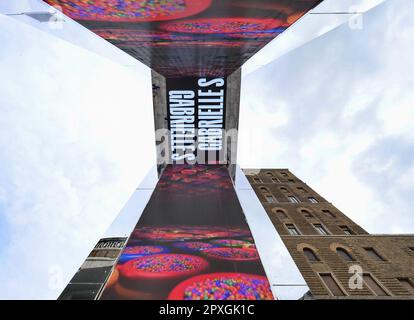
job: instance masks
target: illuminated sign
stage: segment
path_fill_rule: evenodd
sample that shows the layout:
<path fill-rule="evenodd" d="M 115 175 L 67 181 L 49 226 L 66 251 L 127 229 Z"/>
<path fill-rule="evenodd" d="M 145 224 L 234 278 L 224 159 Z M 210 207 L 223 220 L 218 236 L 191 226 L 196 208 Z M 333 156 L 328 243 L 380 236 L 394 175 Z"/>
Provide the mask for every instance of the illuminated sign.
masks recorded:
<path fill-rule="evenodd" d="M 167 79 L 167 102 L 169 126 L 171 137 L 171 157 L 173 162 L 185 162 L 194 163 L 198 152 L 218 152 L 222 150 L 223 146 L 223 135 L 225 111 L 225 103 L 226 81 L 222 78 L 184 78 L 180 79 Z"/>

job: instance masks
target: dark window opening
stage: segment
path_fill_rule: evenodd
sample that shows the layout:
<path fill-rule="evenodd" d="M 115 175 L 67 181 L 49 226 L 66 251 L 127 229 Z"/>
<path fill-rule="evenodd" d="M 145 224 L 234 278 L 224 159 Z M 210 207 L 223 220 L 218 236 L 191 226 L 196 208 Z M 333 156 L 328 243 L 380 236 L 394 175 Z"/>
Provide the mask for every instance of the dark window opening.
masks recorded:
<path fill-rule="evenodd" d="M 307 193 L 308 192 L 304 189 L 306 188 L 301 187 L 297 187 L 297 191 L 298 190 L 303 193 Z"/>
<path fill-rule="evenodd" d="M 281 219 L 285 219 L 288 218 L 287 214 L 282 210 L 277 210 L 276 213 Z"/>
<path fill-rule="evenodd" d="M 339 226 L 339 228 L 345 233 L 343 234 L 350 235 L 354 235 L 355 233 L 347 226 Z"/>
<path fill-rule="evenodd" d="M 304 255 L 306 256 L 309 261 L 314 262 L 320 261 L 319 259 L 314 252 L 314 251 L 309 248 L 304 248 L 303 251 Z"/>
<path fill-rule="evenodd" d="M 386 261 L 386 259 L 385 259 L 379 254 L 378 253 L 374 248 L 370 247 L 366 248 L 364 248 L 368 256 L 372 259 L 378 261 Z"/>
<path fill-rule="evenodd" d="M 333 276 L 329 273 L 321 273 L 320 276 L 331 295 L 336 296 L 345 296 L 345 294 Z"/>
<path fill-rule="evenodd" d="M 343 260 L 348 261 L 355 261 L 355 260 L 345 249 L 341 248 L 337 248 L 336 251 L 337 253 Z"/>
<path fill-rule="evenodd" d="M 363 274 L 363 279 L 365 284 L 375 295 L 380 296 L 387 296 L 389 295 L 375 280 L 370 274 Z"/>
<path fill-rule="evenodd" d="M 332 218 L 336 218 L 336 216 L 329 210 L 322 210 L 323 213 Z"/>
<path fill-rule="evenodd" d="M 313 216 L 309 211 L 305 210 L 301 210 L 302 213 L 304 217 L 310 219 L 308 218 L 313 218 Z"/>
<path fill-rule="evenodd" d="M 410 295 L 414 295 L 414 283 L 408 278 L 400 278 L 398 279 L 401 284 L 410 294 Z"/>

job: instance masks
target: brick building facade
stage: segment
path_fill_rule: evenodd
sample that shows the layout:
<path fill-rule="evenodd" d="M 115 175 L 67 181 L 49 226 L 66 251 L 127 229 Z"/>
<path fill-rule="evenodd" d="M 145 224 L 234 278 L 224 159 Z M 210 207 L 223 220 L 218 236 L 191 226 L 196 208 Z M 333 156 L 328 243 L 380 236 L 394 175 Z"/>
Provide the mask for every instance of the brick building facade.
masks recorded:
<path fill-rule="evenodd" d="M 259 170 L 245 169 L 244 172 L 271 220 L 303 276 L 310 290 L 305 298 L 326 299 L 347 299 L 351 298 L 374 299 L 414 299 L 414 235 L 373 235 L 369 233 L 322 197 L 287 169 L 263 169 Z"/>

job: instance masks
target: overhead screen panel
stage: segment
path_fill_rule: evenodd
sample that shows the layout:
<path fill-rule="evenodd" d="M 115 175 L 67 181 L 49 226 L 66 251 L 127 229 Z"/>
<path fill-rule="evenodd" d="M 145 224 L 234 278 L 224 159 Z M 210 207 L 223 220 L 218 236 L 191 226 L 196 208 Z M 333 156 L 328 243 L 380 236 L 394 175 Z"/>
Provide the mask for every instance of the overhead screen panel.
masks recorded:
<path fill-rule="evenodd" d="M 93 0 L 44 0 L 49 4 L 61 9 L 65 14 L 166 77 L 201 76 L 227 76 L 236 70 L 267 43 L 282 33 L 308 11 L 323 0 Z"/>

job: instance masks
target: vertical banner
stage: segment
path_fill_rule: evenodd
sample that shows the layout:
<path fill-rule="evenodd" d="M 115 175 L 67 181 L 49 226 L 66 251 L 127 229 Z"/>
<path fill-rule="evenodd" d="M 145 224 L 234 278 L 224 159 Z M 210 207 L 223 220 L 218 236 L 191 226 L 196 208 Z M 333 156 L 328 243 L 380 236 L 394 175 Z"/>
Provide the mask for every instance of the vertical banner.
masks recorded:
<path fill-rule="evenodd" d="M 216 163 L 224 160 L 222 155 L 224 143 L 223 140 L 224 136 L 225 120 L 226 92 L 226 82 L 224 78 L 190 78 L 174 78 L 166 80 L 167 92 L 167 102 L 168 126 L 171 136 L 171 159 L 172 163 L 188 163 L 192 164 L 197 163 L 201 164 L 210 163 Z"/>
<path fill-rule="evenodd" d="M 101 299 L 148 299 L 191 300 L 267 300 L 274 299 L 250 231 L 226 167 L 221 165 L 168 165 L 164 171 L 148 204 L 133 231 L 101 295 Z"/>

